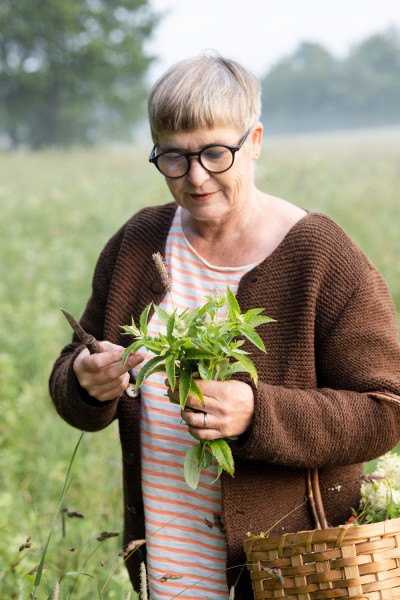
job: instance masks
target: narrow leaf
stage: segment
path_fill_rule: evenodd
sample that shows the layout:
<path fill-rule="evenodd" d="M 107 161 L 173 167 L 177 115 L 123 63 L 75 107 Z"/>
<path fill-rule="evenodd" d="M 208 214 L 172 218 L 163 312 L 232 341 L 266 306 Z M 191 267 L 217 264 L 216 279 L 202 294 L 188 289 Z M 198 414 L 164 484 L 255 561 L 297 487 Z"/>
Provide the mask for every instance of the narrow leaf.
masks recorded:
<path fill-rule="evenodd" d="M 224 373 L 220 372 L 219 376 L 219 380 L 230 379 L 234 373 L 243 372 L 247 372 L 247 370 L 241 363 L 237 362 L 234 362 L 229 364 L 229 366 L 225 369 Z"/>
<path fill-rule="evenodd" d="M 258 379 L 258 375 L 255 367 L 253 363 L 248 356 L 232 351 L 232 356 L 238 360 L 244 367 L 247 372 L 248 372 L 255 383 L 257 386 Z"/>
<path fill-rule="evenodd" d="M 228 306 L 227 308 L 229 317 L 231 321 L 236 321 L 240 314 L 241 314 L 240 307 L 237 300 L 235 296 L 229 287 L 228 285 L 227 287 L 226 296 L 227 298 Z"/>
<path fill-rule="evenodd" d="M 260 337 L 254 330 L 253 328 L 248 325 L 244 324 L 240 327 L 240 328 L 242 335 L 243 335 L 258 348 L 261 350 L 265 352 L 265 347 L 264 343 Z"/>
<path fill-rule="evenodd" d="M 123 364 L 125 364 L 127 359 L 130 354 L 136 352 L 143 346 L 143 342 L 142 340 L 138 340 L 132 344 L 127 347 L 124 352 L 122 358 Z"/>
<path fill-rule="evenodd" d="M 155 312 L 160 320 L 160 321 L 166 325 L 170 316 L 166 311 L 159 306 L 155 304 L 154 307 Z"/>
<path fill-rule="evenodd" d="M 40 584 L 44 566 L 44 564 L 48 549 L 58 515 L 61 509 L 66 494 L 71 482 L 70 476 L 73 464 L 79 447 L 85 432 L 82 432 L 75 447 L 68 466 L 67 473 L 65 478 L 64 485 L 60 497 L 58 505 L 54 514 L 53 520 L 41 558 L 35 579 L 34 584 L 35 591 Z M 32 595 L 35 596 L 35 593 Z"/>
<path fill-rule="evenodd" d="M 206 381 L 210 381 L 213 377 L 214 373 L 214 370 L 212 366 L 209 361 L 204 360 L 200 360 L 198 364 L 198 369 L 200 377 L 200 378 Z"/>
<path fill-rule="evenodd" d="M 193 378 L 192 376 L 191 382 L 190 393 L 193 395 L 204 405 L 204 399 L 203 394 L 197 383 Z"/>
<path fill-rule="evenodd" d="M 169 316 L 167 324 L 167 331 L 166 333 L 168 342 L 171 343 L 174 341 L 173 334 L 176 318 L 176 311 L 175 311 Z"/>
<path fill-rule="evenodd" d="M 172 354 L 166 357 L 165 363 L 167 378 L 172 391 L 174 391 L 175 387 L 175 375 L 176 371 L 175 367 L 176 355 Z"/>
<path fill-rule="evenodd" d="M 135 389 L 138 389 L 143 382 L 143 380 L 147 377 L 149 373 L 153 368 L 153 367 L 159 363 L 164 360 L 165 356 L 156 356 L 151 359 L 141 368 L 139 372 L 136 380 Z"/>
<path fill-rule="evenodd" d="M 122 331 L 123 329 L 124 335 L 131 335 L 134 337 L 136 337 L 140 335 L 140 331 L 136 326 L 132 318 L 132 325 L 129 325 L 121 326 Z"/>
<path fill-rule="evenodd" d="M 147 335 L 148 328 L 147 330 L 147 324 L 149 312 L 152 306 L 152 303 L 151 303 L 145 307 L 140 316 L 140 328 L 143 334 Z"/>
<path fill-rule="evenodd" d="M 245 313 L 244 318 L 244 322 L 248 325 L 254 328 L 259 326 L 260 325 L 265 323 L 276 322 L 276 320 L 270 317 L 269 317 L 262 315 L 257 315 L 251 316 L 247 318 Z"/>
<path fill-rule="evenodd" d="M 209 447 L 208 441 L 207 441 L 203 443 L 205 450 L 204 454 L 203 452 L 202 465 L 203 469 L 206 469 L 211 465 L 212 461 L 212 453 L 206 449 Z"/>
<path fill-rule="evenodd" d="M 185 351 L 185 358 L 189 360 L 211 359 L 217 356 L 214 353 L 210 351 L 206 351 L 205 349 L 189 348 Z"/>
<path fill-rule="evenodd" d="M 183 363 L 180 367 L 179 374 L 179 395 L 180 405 L 183 410 L 186 404 L 187 399 L 190 391 L 192 379 L 192 374 L 190 369 L 187 364 Z"/>
<path fill-rule="evenodd" d="M 197 488 L 200 477 L 201 471 L 201 465 L 203 450 L 200 444 L 197 444 L 189 449 L 185 455 L 184 464 L 184 474 L 185 480 L 189 487 L 193 489 Z"/>
<path fill-rule="evenodd" d="M 231 449 L 228 444 L 224 439 L 208 440 L 208 444 L 212 453 L 216 459 L 219 466 L 228 473 L 233 476 L 234 474 L 234 462 L 232 454 Z"/>

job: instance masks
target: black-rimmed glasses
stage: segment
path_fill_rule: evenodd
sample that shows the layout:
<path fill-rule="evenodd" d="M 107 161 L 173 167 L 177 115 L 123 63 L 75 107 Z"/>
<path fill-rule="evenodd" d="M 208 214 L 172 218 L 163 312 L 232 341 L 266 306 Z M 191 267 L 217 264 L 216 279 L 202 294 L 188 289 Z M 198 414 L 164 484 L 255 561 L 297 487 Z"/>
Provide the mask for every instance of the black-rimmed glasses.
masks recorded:
<path fill-rule="evenodd" d="M 250 133 L 250 128 L 240 141 L 237 146 L 229 146 L 221 144 L 215 144 L 209 145 L 197 152 L 182 152 L 178 150 L 168 150 L 157 155 L 155 153 L 157 145 L 155 145 L 152 150 L 149 157 L 149 162 L 153 163 L 156 167 L 165 177 L 172 178 L 180 178 L 186 175 L 190 169 L 190 157 L 197 157 L 202 167 L 212 173 L 221 173 L 230 169 L 234 162 L 236 152 L 240 150 Z"/>

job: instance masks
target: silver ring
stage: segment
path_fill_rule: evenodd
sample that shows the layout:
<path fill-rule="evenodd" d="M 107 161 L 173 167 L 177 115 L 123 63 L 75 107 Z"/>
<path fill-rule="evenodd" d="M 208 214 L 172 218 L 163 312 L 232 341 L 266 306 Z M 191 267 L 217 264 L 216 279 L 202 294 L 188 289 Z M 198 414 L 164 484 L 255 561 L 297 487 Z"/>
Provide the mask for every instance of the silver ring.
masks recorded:
<path fill-rule="evenodd" d="M 203 413 L 204 417 L 204 421 L 203 428 L 206 429 L 207 429 L 207 421 L 206 416 L 207 418 L 207 413 Z"/>

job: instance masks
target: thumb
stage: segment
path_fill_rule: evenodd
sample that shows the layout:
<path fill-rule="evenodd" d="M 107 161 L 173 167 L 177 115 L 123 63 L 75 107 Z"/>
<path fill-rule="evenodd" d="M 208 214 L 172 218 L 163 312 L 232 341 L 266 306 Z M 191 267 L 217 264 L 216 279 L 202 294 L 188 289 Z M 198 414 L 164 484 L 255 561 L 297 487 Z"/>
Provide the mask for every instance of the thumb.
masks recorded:
<path fill-rule="evenodd" d="M 143 354 L 137 353 L 131 353 L 128 357 L 125 363 L 125 368 L 126 366 L 127 371 L 132 369 L 139 365 L 144 359 L 145 358 Z"/>

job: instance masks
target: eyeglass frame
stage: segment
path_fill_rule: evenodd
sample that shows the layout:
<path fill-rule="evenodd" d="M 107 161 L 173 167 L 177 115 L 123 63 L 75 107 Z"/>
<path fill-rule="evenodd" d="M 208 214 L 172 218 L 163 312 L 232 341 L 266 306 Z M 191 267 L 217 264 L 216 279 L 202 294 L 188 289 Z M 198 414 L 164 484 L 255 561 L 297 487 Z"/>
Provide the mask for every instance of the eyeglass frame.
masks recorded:
<path fill-rule="evenodd" d="M 229 170 L 233 166 L 235 159 L 235 155 L 241 148 L 250 134 L 251 128 L 249 128 L 236 146 L 231 146 L 224 144 L 212 144 L 205 146 L 202 150 L 195 152 L 184 152 L 172 149 L 167 150 L 157 155 L 155 153 L 158 144 L 154 145 L 149 156 L 149 162 L 151 162 L 163 176 L 172 179 L 178 179 L 187 175 L 191 168 L 190 157 L 198 157 L 199 162 L 202 167 L 203 168 L 210 173 L 223 173 Z M 207 150 L 215 147 L 222 147 L 228 149 L 232 155 L 232 162 L 229 167 L 220 171 L 213 171 L 204 166 L 201 159 L 201 154 Z M 167 175 L 161 171 L 158 165 L 158 159 L 162 156 L 169 153 L 174 153 L 185 157 L 187 162 L 187 170 L 181 175 L 175 176 Z"/>

